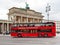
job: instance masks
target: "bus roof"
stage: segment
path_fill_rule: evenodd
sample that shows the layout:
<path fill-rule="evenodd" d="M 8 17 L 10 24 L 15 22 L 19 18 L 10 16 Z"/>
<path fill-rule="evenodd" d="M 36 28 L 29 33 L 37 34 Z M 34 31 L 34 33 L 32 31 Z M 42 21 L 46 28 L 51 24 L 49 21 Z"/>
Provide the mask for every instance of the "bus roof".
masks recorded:
<path fill-rule="evenodd" d="M 42 23 L 12 23 L 15 24 L 48 24 L 52 23 L 53 24 L 55 22 L 42 22 L 44 23 L 40 22 Z"/>

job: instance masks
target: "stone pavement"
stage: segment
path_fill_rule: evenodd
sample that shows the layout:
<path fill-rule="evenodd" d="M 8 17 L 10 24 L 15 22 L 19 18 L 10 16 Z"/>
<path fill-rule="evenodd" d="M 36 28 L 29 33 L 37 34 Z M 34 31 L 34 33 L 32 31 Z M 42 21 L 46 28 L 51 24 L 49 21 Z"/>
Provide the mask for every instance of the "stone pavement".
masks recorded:
<path fill-rule="evenodd" d="M 4 34 L 6 35 L 0 34 L 0 36 L 10 36 L 10 34 L 8 35 Z"/>
<path fill-rule="evenodd" d="M 60 45 L 60 34 L 57 34 L 57 36 L 52 38 L 13 38 L 9 35 L 4 35 L 0 34 L 0 45 Z"/>

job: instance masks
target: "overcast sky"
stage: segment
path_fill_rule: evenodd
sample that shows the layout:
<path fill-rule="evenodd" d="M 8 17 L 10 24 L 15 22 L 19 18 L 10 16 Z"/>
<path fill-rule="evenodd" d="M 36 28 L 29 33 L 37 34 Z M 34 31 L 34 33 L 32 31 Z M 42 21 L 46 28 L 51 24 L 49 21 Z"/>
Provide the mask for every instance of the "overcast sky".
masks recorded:
<path fill-rule="evenodd" d="M 7 12 L 8 14 L 8 9 L 10 9 L 12 7 L 25 8 L 25 2 L 27 1 L 27 2 L 29 5 L 30 9 L 34 10 L 38 12 L 40 12 L 45 16 L 44 19 L 47 19 L 47 16 L 45 11 L 46 9 L 47 4 L 48 2 L 51 7 L 51 11 L 49 12 L 50 14 L 49 13 L 50 17 L 49 19 L 52 20 L 59 20 L 60 22 L 60 0 L 6 0 L 0 0 L 0 19 L 8 20 L 6 19 L 8 19 Z"/>

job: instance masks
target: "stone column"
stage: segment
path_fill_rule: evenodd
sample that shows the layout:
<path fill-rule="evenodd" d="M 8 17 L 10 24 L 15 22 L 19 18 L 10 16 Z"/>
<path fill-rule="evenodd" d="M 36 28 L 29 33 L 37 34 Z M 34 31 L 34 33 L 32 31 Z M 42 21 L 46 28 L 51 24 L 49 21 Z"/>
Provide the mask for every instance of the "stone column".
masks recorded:
<path fill-rule="evenodd" d="M 28 23 L 28 16 L 26 22 Z"/>
<path fill-rule="evenodd" d="M 33 19 L 33 24 L 34 22 L 34 17 Z"/>
<path fill-rule="evenodd" d="M 16 23 L 16 16 L 14 16 L 13 22 Z"/>
<path fill-rule="evenodd" d="M 4 30 L 6 34 L 7 31 L 7 23 L 4 24 Z"/>
<path fill-rule="evenodd" d="M 3 22 L 1 28 L 2 26 L 2 33 L 4 33 L 4 24 Z"/>
<path fill-rule="evenodd" d="M 21 18 L 20 23 L 22 23 L 22 15 Z"/>
<path fill-rule="evenodd" d="M 38 24 L 39 23 L 39 19 L 37 19 Z"/>
<path fill-rule="evenodd" d="M 7 23 L 7 33 L 9 33 L 9 23 Z"/>
<path fill-rule="evenodd" d="M 20 24 L 21 20 L 20 22 L 21 18 L 19 15 L 19 20 L 18 21 Z"/>
<path fill-rule="evenodd" d="M 38 24 L 40 22 L 38 18 Z"/>

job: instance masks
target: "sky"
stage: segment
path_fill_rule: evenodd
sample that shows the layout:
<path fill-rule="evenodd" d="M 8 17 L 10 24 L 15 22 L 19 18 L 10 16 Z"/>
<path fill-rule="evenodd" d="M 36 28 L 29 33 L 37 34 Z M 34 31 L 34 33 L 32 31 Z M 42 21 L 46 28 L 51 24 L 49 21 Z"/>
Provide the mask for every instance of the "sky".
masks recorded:
<path fill-rule="evenodd" d="M 8 20 L 8 16 L 7 13 L 8 13 L 10 8 L 15 7 L 21 8 L 25 8 L 26 5 L 25 4 L 26 1 L 28 3 L 31 10 L 34 10 L 38 12 L 41 12 L 44 17 L 44 19 L 47 19 L 46 7 L 49 2 L 50 7 L 51 5 L 51 10 L 49 12 L 49 19 L 51 20 L 55 20 L 60 21 L 60 8 L 59 3 L 60 5 L 60 0 L 0 0 L 0 20 L 3 19 L 4 20 Z"/>

